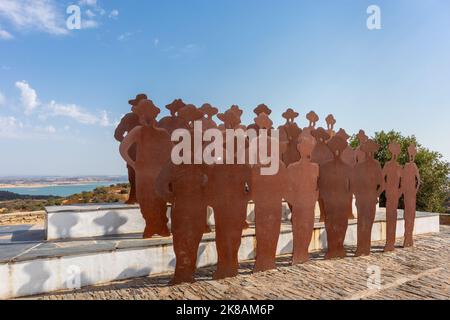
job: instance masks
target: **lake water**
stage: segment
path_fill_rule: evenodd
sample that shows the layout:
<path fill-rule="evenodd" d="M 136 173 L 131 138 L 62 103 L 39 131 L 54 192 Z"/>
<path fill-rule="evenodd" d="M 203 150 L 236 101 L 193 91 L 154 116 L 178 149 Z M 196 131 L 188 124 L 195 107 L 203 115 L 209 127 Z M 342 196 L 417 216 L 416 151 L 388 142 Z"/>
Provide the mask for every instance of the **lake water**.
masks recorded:
<path fill-rule="evenodd" d="M 8 188 L 0 189 L 2 191 L 8 191 L 19 194 L 24 195 L 35 195 L 33 196 L 41 195 L 45 196 L 50 195 L 64 197 L 83 192 L 84 191 L 91 191 L 100 186 L 108 186 L 119 183 L 125 183 L 121 181 L 115 182 L 110 181 L 108 182 L 98 182 L 80 185 L 68 185 L 58 186 L 36 187 L 26 187 Z"/>

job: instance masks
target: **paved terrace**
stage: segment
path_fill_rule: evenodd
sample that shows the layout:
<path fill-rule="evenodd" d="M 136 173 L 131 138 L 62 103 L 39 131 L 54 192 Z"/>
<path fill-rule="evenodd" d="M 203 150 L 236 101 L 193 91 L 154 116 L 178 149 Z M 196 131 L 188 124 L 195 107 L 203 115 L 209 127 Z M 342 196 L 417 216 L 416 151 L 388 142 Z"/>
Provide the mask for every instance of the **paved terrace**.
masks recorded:
<path fill-rule="evenodd" d="M 441 226 L 441 233 L 421 236 L 417 236 L 415 248 L 400 249 L 401 241 L 397 241 L 398 249 L 392 253 L 382 253 L 382 243 L 374 244 L 372 256 L 353 258 L 354 247 L 348 247 L 348 258 L 339 260 L 327 261 L 323 259 L 323 253 L 315 253 L 311 262 L 294 267 L 289 265 L 290 256 L 279 257 L 277 270 L 256 274 L 251 273 L 252 261 L 242 263 L 239 277 L 216 281 L 211 280 L 215 267 L 204 268 L 198 271 L 196 275 L 198 282 L 170 287 L 166 286 L 171 276 L 148 277 L 111 283 L 107 285 L 87 287 L 78 291 L 49 294 L 33 298 L 38 299 L 187 299 L 223 299 L 227 300 L 240 299 L 450 299 L 450 226 Z M 367 284 L 368 274 L 366 269 L 370 266 L 377 266 L 381 268 L 381 289 L 368 289 Z"/>

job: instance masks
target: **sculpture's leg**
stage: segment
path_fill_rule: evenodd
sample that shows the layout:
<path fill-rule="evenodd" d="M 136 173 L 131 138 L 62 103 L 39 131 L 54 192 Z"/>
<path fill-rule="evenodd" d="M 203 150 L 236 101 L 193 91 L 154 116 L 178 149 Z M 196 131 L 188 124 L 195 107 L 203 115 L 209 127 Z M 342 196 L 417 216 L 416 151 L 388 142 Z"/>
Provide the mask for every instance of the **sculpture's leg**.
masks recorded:
<path fill-rule="evenodd" d="M 143 215 L 146 222 L 146 227 L 144 231 L 144 238 L 150 238 L 154 235 L 157 235 L 165 237 L 170 236 L 170 232 L 167 225 L 168 221 L 167 214 L 167 205 L 165 201 L 154 196 L 144 203 L 144 205 L 141 205 L 141 211 Z"/>
<path fill-rule="evenodd" d="M 198 250 L 204 229 L 204 222 L 206 218 L 206 207 L 202 208 L 197 206 L 193 206 L 191 201 L 181 201 L 177 204 L 176 202 L 173 208 L 172 223 L 173 242 L 176 261 L 175 273 L 171 283 L 173 285 L 188 282 L 194 282 L 194 275 L 196 267 Z"/>
<path fill-rule="evenodd" d="M 274 269 L 276 268 L 276 252 L 281 225 L 281 212 L 282 208 L 281 199 L 272 203 L 267 203 L 261 206 L 260 202 L 255 201 L 255 213 L 256 235 L 257 246 L 256 251 L 256 262 L 254 268 L 254 272 L 264 271 Z"/>
<path fill-rule="evenodd" d="M 315 204 L 309 207 L 304 205 L 299 204 L 298 206 L 294 206 L 293 210 L 292 219 L 293 243 L 293 254 L 292 263 L 293 265 L 306 262 L 309 260 L 309 247 L 311 242 L 312 236 L 314 229 L 314 224 L 315 216 L 314 214 Z"/>
<path fill-rule="evenodd" d="M 130 186 L 130 191 L 128 199 L 125 203 L 128 204 L 133 204 L 137 203 L 136 190 L 136 178 L 135 171 L 131 166 L 127 165 L 128 173 L 128 178 Z"/>
<path fill-rule="evenodd" d="M 357 247 L 356 256 L 361 256 L 370 255 L 371 241 L 371 235 L 373 223 L 375 215 L 376 208 L 376 204 L 372 205 L 366 199 L 358 204 L 358 212 L 357 235 Z"/>
<path fill-rule="evenodd" d="M 318 203 L 319 203 L 320 215 L 319 222 L 324 222 L 325 220 L 325 207 L 323 199 L 322 200 L 319 196 Z"/>
<path fill-rule="evenodd" d="M 404 247 L 409 247 L 413 246 L 413 235 L 415 218 L 416 206 L 416 196 L 414 195 L 405 195 L 405 207 L 404 214 L 405 228 L 404 243 Z"/>
<path fill-rule="evenodd" d="M 391 196 L 393 197 L 387 197 L 386 208 L 386 244 L 384 250 L 385 252 L 394 251 L 395 247 L 396 235 L 397 217 L 398 199 L 399 198 Z"/>
<path fill-rule="evenodd" d="M 214 275 L 214 279 L 219 279 L 236 276 L 238 273 L 239 262 L 238 261 L 238 253 L 241 242 L 242 233 L 245 221 L 246 208 L 247 204 L 245 202 L 245 206 L 234 206 L 227 208 L 226 207 L 219 210 L 214 210 L 215 214 L 216 228 L 216 243 L 218 258 L 217 270 Z"/>

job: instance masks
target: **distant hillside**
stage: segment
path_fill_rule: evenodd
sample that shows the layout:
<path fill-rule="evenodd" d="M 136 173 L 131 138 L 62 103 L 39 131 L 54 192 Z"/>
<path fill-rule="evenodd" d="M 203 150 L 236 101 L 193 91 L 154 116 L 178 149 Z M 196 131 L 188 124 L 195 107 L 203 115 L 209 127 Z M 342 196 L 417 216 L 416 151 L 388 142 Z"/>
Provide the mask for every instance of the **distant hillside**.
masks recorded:
<path fill-rule="evenodd" d="M 118 184 L 107 187 L 98 187 L 90 192 L 84 192 L 66 197 L 42 196 L 19 195 L 15 193 L 4 191 L 0 191 L 0 213 L 24 212 L 39 211 L 44 210 L 44 207 L 49 206 L 69 205 L 74 204 L 99 203 L 115 203 L 127 201 L 129 190 L 129 184 Z"/>
<path fill-rule="evenodd" d="M 57 197 L 51 196 L 36 196 L 26 195 L 22 195 L 15 193 L 7 191 L 0 191 L 0 201 L 15 200 L 32 200 L 30 199 L 39 200 L 44 200 L 52 198 L 56 198 Z"/>

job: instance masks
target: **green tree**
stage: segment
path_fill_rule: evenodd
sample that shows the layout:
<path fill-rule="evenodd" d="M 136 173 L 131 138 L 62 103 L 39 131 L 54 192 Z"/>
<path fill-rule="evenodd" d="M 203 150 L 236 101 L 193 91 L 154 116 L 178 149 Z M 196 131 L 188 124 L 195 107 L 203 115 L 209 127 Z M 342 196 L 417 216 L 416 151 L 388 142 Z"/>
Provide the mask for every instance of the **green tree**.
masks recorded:
<path fill-rule="evenodd" d="M 404 165 L 408 160 L 408 155 L 407 148 L 413 142 L 417 147 L 418 152 L 416 158 L 416 163 L 419 169 L 421 177 L 421 186 L 417 198 L 417 209 L 421 211 L 446 213 L 445 204 L 449 194 L 450 186 L 450 163 L 444 160 L 442 155 L 438 152 L 432 151 L 422 146 L 417 140 L 415 136 L 404 136 L 400 133 L 395 131 L 386 132 L 382 131 L 377 133 L 371 138 L 381 146 L 375 156 L 382 166 L 391 159 L 390 153 L 388 149 L 389 143 L 395 141 L 401 145 L 401 153 L 399 156 L 399 164 Z M 354 135 L 350 140 L 350 145 L 355 148 L 360 144 Z M 380 199 L 380 205 L 385 206 L 385 198 L 383 193 Z M 403 203 L 401 199 L 399 207 L 403 208 Z"/>

